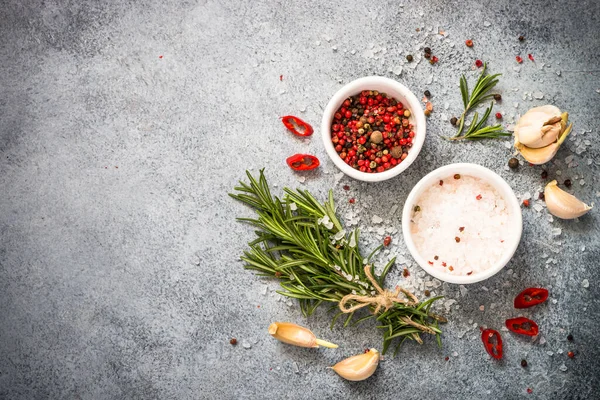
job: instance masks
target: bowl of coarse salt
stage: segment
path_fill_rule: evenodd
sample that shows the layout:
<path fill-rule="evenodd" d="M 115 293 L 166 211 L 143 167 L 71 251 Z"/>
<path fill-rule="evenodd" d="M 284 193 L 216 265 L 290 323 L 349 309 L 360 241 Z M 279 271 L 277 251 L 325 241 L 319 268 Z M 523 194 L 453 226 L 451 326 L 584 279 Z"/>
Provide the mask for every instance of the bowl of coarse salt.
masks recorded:
<path fill-rule="evenodd" d="M 504 179 L 490 170 L 479 165 L 467 163 L 458 163 L 449 165 L 436 169 L 421 179 L 410 192 L 403 209 L 402 228 L 405 242 L 412 256 L 425 271 L 436 278 L 450 283 L 463 284 L 475 283 L 487 279 L 501 270 L 510 260 L 516 251 L 522 235 L 522 217 L 520 205 L 513 191 Z"/>

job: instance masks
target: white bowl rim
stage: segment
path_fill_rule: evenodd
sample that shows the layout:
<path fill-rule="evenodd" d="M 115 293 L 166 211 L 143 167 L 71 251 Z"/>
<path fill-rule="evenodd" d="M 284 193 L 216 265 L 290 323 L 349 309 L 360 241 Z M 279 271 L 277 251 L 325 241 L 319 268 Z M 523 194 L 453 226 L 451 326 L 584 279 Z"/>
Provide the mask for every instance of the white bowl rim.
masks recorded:
<path fill-rule="evenodd" d="M 471 163 L 455 163 L 438 168 L 424 176 L 413 188 L 408 196 L 403 209 L 402 218 L 402 228 L 404 240 L 408 249 L 415 260 L 427 273 L 442 281 L 457 284 L 469 284 L 479 282 L 489 278 L 503 269 L 513 256 L 519 244 L 522 234 L 522 216 L 520 204 L 513 190 L 503 178 L 489 169 L 480 165 Z M 467 276 L 452 275 L 431 267 L 423 257 L 419 254 L 413 241 L 410 230 L 410 214 L 414 203 L 429 185 L 437 180 L 455 173 L 467 176 L 472 176 L 485 180 L 498 190 L 503 197 L 510 211 L 513 222 L 514 236 L 511 236 L 506 252 L 498 262 L 488 269 L 480 273 Z"/>
<path fill-rule="evenodd" d="M 355 179 L 368 182 L 380 182 L 399 175 L 411 165 L 417 157 L 424 143 L 426 132 L 426 119 L 419 100 L 410 89 L 393 79 L 379 76 L 367 76 L 355 80 L 345 85 L 337 91 L 328 103 L 324 111 L 321 126 L 321 132 L 326 152 L 335 165 L 345 174 Z M 373 85 L 386 86 L 399 93 L 403 96 L 408 104 L 404 104 L 411 112 L 411 118 L 414 118 L 415 126 L 415 139 L 406 159 L 396 166 L 386 171 L 378 173 L 365 173 L 355 169 L 345 163 L 336 152 L 331 139 L 330 125 L 336 110 L 346 98 L 359 93 L 363 90 L 369 90 L 369 86 Z"/>

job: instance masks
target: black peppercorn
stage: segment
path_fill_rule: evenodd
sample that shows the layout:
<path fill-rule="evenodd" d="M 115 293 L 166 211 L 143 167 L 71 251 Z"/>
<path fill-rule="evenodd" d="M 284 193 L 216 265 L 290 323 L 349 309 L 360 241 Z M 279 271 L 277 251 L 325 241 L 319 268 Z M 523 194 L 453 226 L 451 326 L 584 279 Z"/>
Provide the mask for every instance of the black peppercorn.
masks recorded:
<path fill-rule="evenodd" d="M 523 41 L 525 40 L 524 36 L 522 35 L 518 37 L 518 40 L 522 42 Z"/>
<path fill-rule="evenodd" d="M 500 101 L 502 100 L 502 96 L 499 94 L 494 94 L 494 98 L 496 101 Z"/>
<path fill-rule="evenodd" d="M 408 62 L 412 62 L 413 60 L 413 56 L 409 54 L 409 55 L 406 56 L 406 58 Z"/>
<path fill-rule="evenodd" d="M 430 97 L 431 95 L 431 94 L 429 90 L 425 90 L 424 93 L 424 94 L 426 97 Z"/>
<path fill-rule="evenodd" d="M 538 198 L 543 201 L 545 200 L 545 196 L 544 192 L 540 192 Z"/>
<path fill-rule="evenodd" d="M 431 53 L 424 53 L 424 58 L 429 59 L 431 58 Z"/>
<path fill-rule="evenodd" d="M 570 179 L 566 179 L 564 182 L 564 185 L 568 188 L 570 188 L 572 184 L 571 180 Z"/>
<path fill-rule="evenodd" d="M 543 179 L 547 179 L 548 175 L 548 172 L 545 170 L 543 170 L 541 174 L 541 178 Z"/>
<path fill-rule="evenodd" d="M 524 359 L 521 360 L 521 365 L 523 368 L 527 367 L 528 364 L 526 360 Z"/>
<path fill-rule="evenodd" d="M 425 296 L 428 297 L 430 296 L 430 292 L 429 290 L 425 290 L 424 293 Z"/>
<path fill-rule="evenodd" d="M 570 334 L 567 336 L 567 340 L 569 341 L 573 341 L 573 337 L 572 334 Z"/>
<path fill-rule="evenodd" d="M 427 53 L 431 54 L 431 48 L 427 47 L 425 47 L 424 50 L 425 53 Z"/>
<path fill-rule="evenodd" d="M 518 168 L 519 165 L 519 161 L 515 158 L 510 158 L 508 162 L 508 166 L 512 169 L 514 169 Z"/>
<path fill-rule="evenodd" d="M 236 338 L 232 338 L 230 341 L 230 344 L 233 345 L 237 345 L 237 340 Z"/>
<path fill-rule="evenodd" d="M 456 117 L 452 117 L 450 120 L 450 123 L 455 126 L 457 124 L 457 120 L 458 121 Z"/>

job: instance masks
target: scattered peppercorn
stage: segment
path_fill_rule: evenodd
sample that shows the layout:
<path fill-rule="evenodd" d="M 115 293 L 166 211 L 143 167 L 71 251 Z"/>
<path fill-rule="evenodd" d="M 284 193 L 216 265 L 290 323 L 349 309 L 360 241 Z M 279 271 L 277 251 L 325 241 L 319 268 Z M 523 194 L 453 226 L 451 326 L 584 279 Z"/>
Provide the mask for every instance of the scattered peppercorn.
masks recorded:
<path fill-rule="evenodd" d="M 431 53 L 424 53 L 424 58 L 429 59 L 431 58 Z"/>
<path fill-rule="evenodd" d="M 516 60 L 519 64 L 523 62 L 523 61 L 522 57 L 518 56 L 516 56 Z"/>
<path fill-rule="evenodd" d="M 525 207 L 529 207 L 530 203 L 529 200 L 525 199 L 527 200 L 523 200 L 523 206 Z"/>
<path fill-rule="evenodd" d="M 440 180 L 439 183 L 440 186 L 443 186 L 444 182 L 443 180 Z"/>
<path fill-rule="evenodd" d="M 281 277 L 282 275 L 283 274 L 279 271 L 276 271 L 275 273 L 275 277 Z"/>
<path fill-rule="evenodd" d="M 445 361 L 449 361 L 450 358 L 447 356 L 445 357 Z"/>
<path fill-rule="evenodd" d="M 461 178 L 460 174 L 456 174 L 452 177 L 457 180 Z"/>
<path fill-rule="evenodd" d="M 237 340 L 236 338 L 232 338 L 231 340 L 230 338 L 230 344 L 233 345 L 237 345 Z"/>
<path fill-rule="evenodd" d="M 533 390 L 531 388 L 527 388 L 527 393 L 531 394 L 532 392 L 533 394 Z"/>
<path fill-rule="evenodd" d="M 450 123 L 454 126 L 456 125 L 458 120 L 457 119 L 456 117 L 452 117 L 450 120 Z"/>
<path fill-rule="evenodd" d="M 424 293 L 425 296 L 428 297 L 430 296 L 430 292 L 429 290 L 425 290 Z"/>
<path fill-rule="evenodd" d="M 430 97 L 431 95 L 431 94 L 429 90 L 425 90 L 424 93 L 424 94 L 426 97 Z"/>
<path fill-rule="evenodd" d="M 414 210 L 415 212 L 419 212 L 421 210 L 420 206 L 416 205 L 414 208 Z"/>
<path fill-rule="evenodd" d="M 496 101 L 500 101 L 502 100 L 502 96 L 499 94 L 494 94 L 494 98 Z"/>
<path fill-rule="evenodd" d="M 535 61 L 533 56 L 532 54 L 528 54 L 528 59 L 529 57 L 530 61 L 534 62 Z"/>
<path fill-rule="evenodd" d="M 528 364 L 526 360 L 524 359 L 522 359 L 521 362 L 521 366 L 524 368 L 526 368 Z"/>
<path fill-rule="evenodd" d="M 426 109 L 424 112 L 425 116 L 429 116 L 431 115 L 431 111 Z"/>
<path fill-rule="evenodd" d="M 469 40 L 466 40 L 465 43 L 467 47 L 473 47 L 473 42 L 470 38 Z"/>
<path fill-rule="evenodd" d="M 499 112 L 498 111 L 495 115 L 496 119 L 502 119 L 502 114 Z"/>
<path fill-rule="evenodd" d="M 545 201 L 543 200 L 545 200 L 545 196 L 544 192 L 540 192 L 538 196 L 539 200 Z"/>
<path fill-rule="evenodd" d="M 461 242 L 460 241 L 460 238 L 459 237 L 455 237 L 456 244 L 457 243 Z"/>
<path fill-rule="evenodd" d="M 425 47 L 424 50 L 425 53 L 427 53 L 431 54 L 431 48 L 427 47 Z"/>
<path fill-rule="evenodd" d="M 436 254 L 434 257 L 434 260 L 438 260 L 439 258 Z"/>
<path fill-rule="evenodd" d="M 403 277 L 405 277 L 405 278 L 411 275 L 410 274 L 410 273 L 408 269 L 406 268 L 404 268 L 403 273 Z"/>
<path fill-rule="evenodd" d="M 476 67 L 480 68 L 481 67 L 483 66 L 483 62 L 481 60 L 477 59 L 475 62 Z"/>
<path fill-rule="evenodd" d="M 570 334 L 567 336 L 567 340 L 569 341 L 573 341 L 573 336 L 574 335 Z"/>
<path fill-rule="evenodd" d="M 571 180 L 570 179 L 566 179 L 564 182 L 564 185 L 568 188 L 570 188 L 572 184 Z"/>
<path fill-rule="evenodd" d="M 522 42 L 523 41 L 525 40 L 524 36 L 522 35 L 521 34 L 518 38 L 518 40 Z"/>
<path fill-rule="evenodd" d="M 439 60 L 437 56 L 433 55 L 430 60 L 430 64 L 436 64 Z"/>
<path fill-rule="evenodd" d="M 545 170 L 543 170 L 541 174 L 541 178 L 545 180 L 546 179 L 548 178 L 548 172 Z"/>
<path fill-rule="evenodd" d="M 464 231 L 465 227 L 459 227 L 459 231 L 462 232 Z"/>
<path fill-rule="evenodd" d="M 508 162 L 508 166 L 512 169 L 515 169 L 519 167 L 519 163 L 518 159 L 514 158 L 510 158 Z"/>
<path fill-rule="evenodd" d="M 575 355 L 573 351 L 569 351 L 567 354 L 569 358 L 574 358 Z"/>
<path fill-rule="evenodd" d="M 413 60 L 413 56 L 409 54 L 409 55 L 406 56 L 406 60 L 409 62 L 412 62 Z"/>
<path fill-rule="evenodd" d="M 350 204 L 354 204 L 355 203 L 355 199 L 354 198 L 350 198 L 349 201 Z"/>
<path fill-rule="evenodd" d="M 390 245 L 391 241 L 392 240 L 390 236 L 387 236 L 384 238 L 383 245 L 387 247 L 388 246 Z"/>
<path fill-rule="evenodd" d="M 344 190 L 348 191 L 350 189 L 349 185 L 344 185 L 343 188 Z"/>

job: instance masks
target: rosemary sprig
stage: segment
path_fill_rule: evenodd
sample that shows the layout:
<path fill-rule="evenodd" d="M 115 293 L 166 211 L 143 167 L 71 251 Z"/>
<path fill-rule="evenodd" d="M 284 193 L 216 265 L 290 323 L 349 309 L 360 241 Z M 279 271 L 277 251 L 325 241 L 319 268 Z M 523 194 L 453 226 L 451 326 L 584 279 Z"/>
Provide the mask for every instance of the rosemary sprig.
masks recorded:
<path fill-rule="evenodd" d="M 485 126 L 493 107 L 493 102 L 489 107 L 482 118 L 478 121 L 478 113 L 475 114 L 470 126 L 466 133 L 462 136 L 465 125 L 465 120 L 468 112 L 480 104 L 494 97 L 494 94 L 489 93 L 496 85 L 500 81 L 497 79 L 501 74 L 486 75 L 487 64 L 484 64 L 483 69 L 471 93 L 469 94 L 468 86 L 465 74 L 460 77 L 460 87 L 464 108 L 465 108 L 458 121 L 459 128 L 456 134 L 451 139 L 455 140 L 464 139 L 469 139 L 473 140 L 489 138 L 496 138 L 504 136 L 510 136 L 510 133 L 502 131 L 501 125 Z"/>
<path fill-rule="evenodd" d="M 257 238 L 249 243 L 250 247 L 241 258 L 245 263 L 245 268 L 258 271 L 259 275 L 279 279 L 282 290 L 276 293 L 298 299 L 303 314 L 308 317 L 324 302 L 333 303 L 330 310 L 337 309 L 337 314 L 333 317 L 332 328 L 339 317 L 345 316 L 344 328 L 350 324 L 356 312 L 345 314 L 339 310 L 338 303 L 347 294 L 372 295 L 375 289 L 368 279 L 363 268 L 381 247 L 376 248 L 365 260 L 358 249 L 359 230 L 345 231 L 335 213 L 333 194 L 330 189 L 327 202 L 321 204 L 306 190 L 284 188 L 285 196 L 281 199 L 272 196 L 262 169 L 258 180 L 247 171 L 249 183 L 241 182 L 234 188 L 237 192 L 229 196 L 255 208 L 257 218 L 237 218 L 255 227 Z M 355 324 L 375 317 L 384 333 L 383 354 L 392 342 L 398 338 L 397 351 L 404 340 L 409 339 L 422 343 L 421 333 L 433 333 L 441 344 L 438 322 L 446 322 L 444 318 L 430 312 L 432 304 L 442 297 L 434 297 L 413 307 L 399 303 L 377 315 L 369 314 L 356 319 Z M 382 274 L 375 278 L 380 287 L 395 261 L 394 257 L 384 266 Z"/>
<path fill-rule="evenodd" d="M 497 124 L 492 126 L 485 126 L 485 125 L 493 107 L 493 103 L 491 103 L 482 116 L 480 121 L 478 112 L 474 113 L 473 119 L 467 131 L 461 136 L 455 136 L 449 139 L 452 140 L 459 140 L 463 139 L 476 140 L 491 138 L 496 138 L 506 136 L 511 136 L 512 134 L 504 131 L 501 124 Z"/>

